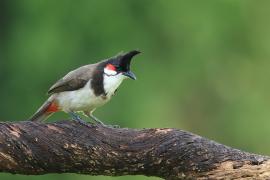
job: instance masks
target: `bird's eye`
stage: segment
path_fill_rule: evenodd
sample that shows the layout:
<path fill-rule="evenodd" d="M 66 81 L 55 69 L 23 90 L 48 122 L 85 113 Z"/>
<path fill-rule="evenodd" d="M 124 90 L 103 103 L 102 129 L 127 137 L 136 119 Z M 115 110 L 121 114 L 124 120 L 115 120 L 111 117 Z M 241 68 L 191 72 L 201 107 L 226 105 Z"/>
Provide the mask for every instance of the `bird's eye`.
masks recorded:
<path fill-rule="evenodd" d="M 116 66 L 116 70 L 119 72 L 123 71 L 121 70 L 123 69 L 119 66 Z"/>

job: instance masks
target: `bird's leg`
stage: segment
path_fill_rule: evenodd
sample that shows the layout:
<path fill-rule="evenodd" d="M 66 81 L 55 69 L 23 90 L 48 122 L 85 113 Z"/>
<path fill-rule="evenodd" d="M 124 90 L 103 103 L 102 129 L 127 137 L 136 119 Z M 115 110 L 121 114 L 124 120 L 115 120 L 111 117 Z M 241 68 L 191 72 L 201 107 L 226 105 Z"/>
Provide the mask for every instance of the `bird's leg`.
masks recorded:
<path fill-rule="evenodd" d="M 107 125 L 102 122 L 102 121 L 97 118 L 91 113 L 90 113 L 89 117 L 92 119 L 98 124 L 102 126 L 108 127 L 111 128 L 120 128 L 120 126 L 118 125 Z"/>
<path fill-rule="evenodd" d="M 102 122 L 102 121 L 97 118 L 90 112 L 84 112 L 84 114 L 93 120 L 99 125 L 106 127 L 113 128 L 120 128 L 120 126 L 116 125 L 107 125 Z"/>
<path fill-rule="evenodd" d="M 89 124 L 87 123 L 82 119 L 81 118 L 79 115 L 74 112 L 69 112 L 69 114 L 72 118 L 74 120 L 84 125 L 89 126 Z"/>
<path fill-rule="evenodd" d="M 89 117 L 93 120 L 98 124 L 104 126 L 106 126 L 103 122 L 91 114 L 89 114 Z"/>

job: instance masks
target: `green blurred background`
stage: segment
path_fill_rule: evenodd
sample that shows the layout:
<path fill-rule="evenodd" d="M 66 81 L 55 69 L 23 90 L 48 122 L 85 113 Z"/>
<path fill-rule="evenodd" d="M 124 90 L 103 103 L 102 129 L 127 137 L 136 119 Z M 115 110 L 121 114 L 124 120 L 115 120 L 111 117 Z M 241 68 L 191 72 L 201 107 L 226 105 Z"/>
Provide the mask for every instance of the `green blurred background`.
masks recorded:
<path fill-rule="evenodd" d="M 72 69 L 85 64 L 93 63 L 97 61 L 114 55 L 121 51 L 139 49 L 144 53 L 134 59 L 132 68 L 138 77 L 138 81 L 125 81 L 117 94 L 110 103 L 96 111 L 95 115 L 109 124 L 118 124 L 123 127 L 138 128 L 171 127 L 187 130 L 230 146 L 251 152 L 269 155 L 270 151 L 269 131 L 270 127 L 270 83 L 269 79 L 270 75 L 270 1 L 235 0 L 189 1 L 173 0 L 169 1 L 155 0 L 116 0 L 112 1 L 96 0 L 80 0 L 76 1 L 66 0 L 0 0 L 0 79 L 1 85 L 0 92 L 1 102 L 0 107 L 1 121 L 15 121 L 26 120 L 43 102 L 46 98 L 46 92 L 53 83 Z M 130 177 L 95 177 L 71 174 L 34 176 L 10 175 L 1 173 L 0 179 L 55 180 L 60 178 L 84 180 L 89 179 L 107 180 L 142 179 L 152 180 L 158 178 L 149 178 L 141 176 Z M 50 118 L 50 121 L 69 118 L 65 113 L 58 113 Z"/>

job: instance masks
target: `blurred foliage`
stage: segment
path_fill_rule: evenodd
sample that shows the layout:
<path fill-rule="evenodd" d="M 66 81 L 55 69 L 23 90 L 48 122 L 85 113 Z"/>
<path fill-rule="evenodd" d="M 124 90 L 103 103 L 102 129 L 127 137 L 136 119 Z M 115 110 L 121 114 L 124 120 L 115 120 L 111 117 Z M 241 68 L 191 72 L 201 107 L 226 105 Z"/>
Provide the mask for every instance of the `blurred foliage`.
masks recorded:
<path fill-rule="evenodd" d="M 270 1 L 230 0 L 181 1 L 177 0 L 166 1 L 158 0 L 154 1 L 146 0 L 116 0 L 112 1 L 96 0 L 60 0 L 56 1 L 48 0 L 0 0 L 0 76 L 1 86 L 0 91 L 1 101 L 0 108 L 1 120 L 25 120 L 41 105 L 46 98 L 46 90 L 59 78 L 71 70 L 85 64 L 93 63 L 97 61 L 114 55 L 121 51 L 139 49 L 144 52 L 133 61 L 132 69 L 138 77 L 137 81 L 127 81 L 123 83 L 116 97 L 104 107 L 97 110 L 95 115 L 106 122 L 132 128 L 165 127 L 181 128 L 201 135 L 225 144 L 244 150 L 262 154 L 270 154 L 270 143 L 268 139 L 270 124 L 270 80 L 270 30 L 269 15 Z M 0 179 L 56 180 L 60 178 L 81 180 L 88 179 L 157 179 L 140 176 L 111 178 L 107 177 L 95 177 L 69 174 L 59 175 L 28 176 L 1 174 Z M 69 118 L 65 113 L 58 113 L 50 118 L 50 121 Z"/>

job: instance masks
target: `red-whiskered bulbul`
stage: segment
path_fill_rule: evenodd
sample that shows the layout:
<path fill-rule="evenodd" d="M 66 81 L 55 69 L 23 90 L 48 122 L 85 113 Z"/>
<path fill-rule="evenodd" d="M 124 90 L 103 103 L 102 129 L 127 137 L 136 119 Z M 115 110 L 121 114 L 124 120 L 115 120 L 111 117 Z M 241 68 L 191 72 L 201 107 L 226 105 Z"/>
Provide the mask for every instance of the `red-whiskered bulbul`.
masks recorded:
<path fill-rule="evenodd" d="M 42 121 L 47 119 L 51 115 L 56 112 L 61 111 L 68 113 L 72 116 L 72 119 L 76 120 L 82 123 L 85 123 L 76 112 L 82 111 L 84 114 L 94 120 L 96 123 L 105 125 L 92 114 L 95 109 L 103 105 L 108 102 L 115 93 L 117 89 L 124 79 L 128 77 L 134 80 L 136 79 L 134 73 L 130 71 L 130 64 L 133 57 L 141 52 L 134 50 L 127 53 L 118 55 L 114 57 L 104 60 L 95 64 L 91 64 L 80 67 L 70 72 L 61 79 L 56 82 L 49 90 L 48 93 L 50 96 L 48 99 L 37 111 L 30 119 L 32 121 Z"/>

